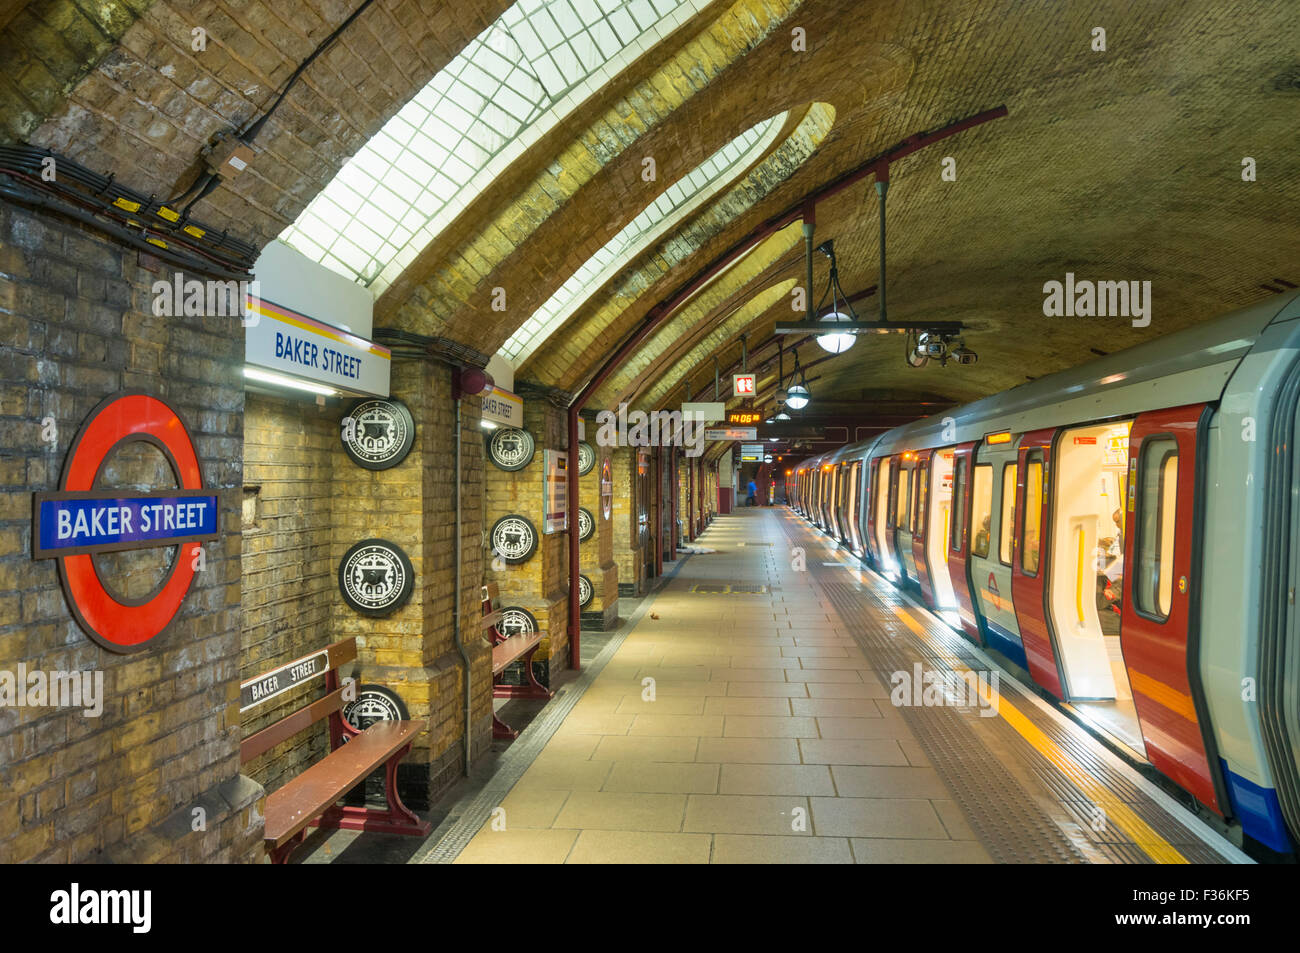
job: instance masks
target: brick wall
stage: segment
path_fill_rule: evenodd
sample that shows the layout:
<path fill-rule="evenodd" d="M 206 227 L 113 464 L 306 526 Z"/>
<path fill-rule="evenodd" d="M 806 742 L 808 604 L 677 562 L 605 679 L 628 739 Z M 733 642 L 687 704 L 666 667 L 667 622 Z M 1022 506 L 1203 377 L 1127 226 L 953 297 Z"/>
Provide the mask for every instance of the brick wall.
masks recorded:
<path fill-rule="evenodd" d="M 242 479 L 242 329 L 235 318 L 159 318 L 152 314 L 150 288 L 155 278 L 136 252 L 122 249 L 77 226 L 10 205 L 0 205 L 0 522 L 0 672 L 27 669 L 101 671 L 105 705 L 98 719 L 67 708 L 0 707 L 0 861 L 173 860 L 248 860 L 261 856 L 260 787 L 239 775 L 237 696 L 240 643 L 240 499 Z M 128 387 L 141 389 L 166 399 L 189 421 L 206 482 L 219 496 L 221 537 L 205 545 L 205 562 L 173 624 L 141 651 L 126 655 L 109 652 L 91 640 L 71 618 L 54 561 L 31 559 L 32 492 L 57 489 L 66 453 L 86 416 L 104 398 Z M 109 583 L 133 592 L 159 567 L 160 551 L 143 551 L 133 558 L 105 559 L 99 564 Z M 129 482 L 155 473 L 147 454 L 126 454 L 110 468 L 109 479 Z M 204 808 L 207 830 L 191 831 L 194 807 Z M 46 417 L 58 427 L 55 441 L 42 440 Z"/>
<path fill-rule="evenodd" d="M 615 450 L 612 455 L 614 486 L 613 512 L 611 521 L 612 555 L 618 567 L 618 585 L 621 596 L 638 596 L 644 593 L 646 581 L 646 549 L 649 534 L 643 536 L 640 516 L 648 513 L 648 501 L 640 498 L 645 493 L 637 488 L 641 485 L 650 486 L 649 481 L 637 478 L 637 449 L 624 447 Z"/>
<path fill-rule="evenodd" d="M 339 597 L 335 562 L 331 560 L 331 524 L 333 517 L 333 470 L 343 456 L 339 449 L 340 408 L 319 409 L 308 399 L 289 399 L 249 394 L 245 403 L 243 516 L 241 680 L 254 677 L 281 664 L 323 648 L 334 640 L 330 608 Z M 324 720 L 247 764 L 245 771 L 271 792 L 328 752 L 328 732 Z M 317 679 L 247 713 L 242 721 L 245 738 L 325 693 L 323 679 Z"/>

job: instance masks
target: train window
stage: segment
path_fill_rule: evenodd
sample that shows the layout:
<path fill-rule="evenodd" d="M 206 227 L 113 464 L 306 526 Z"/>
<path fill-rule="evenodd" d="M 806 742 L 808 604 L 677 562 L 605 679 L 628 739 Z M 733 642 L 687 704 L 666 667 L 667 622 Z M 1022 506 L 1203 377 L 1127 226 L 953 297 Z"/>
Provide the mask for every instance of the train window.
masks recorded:
<path fill-rule="evenodd" d="M 1022 531 L 1022 552 L 1021 569 L 1028 575 L 1037 575 L 1040 563 L 1041 529 L 1043 494 L 1043 463 L 1041 451 L 1031 451 L 1027 457 L 1024 512 L 1024 523 Z"/>
<path fill-rule="evenodd" d="M 1137 610 L 1161 620 L 1167 619 L 1170 609 L 1174 574 L 1173 549 L 1175 529 L 1178 464 L 1177 440 L 1168 436 L 1148 438 L 1142 444 L 1140 474 L 1138 478 L 1137 527 L 1135 602 Z"/>
<path fill-rule="evenodd" d="M 913 533 L 920 533 L 924 531 L 926 508 L 928 496 L 930 467 L 926 464 L 918 467 L 918 480 L 917 501 L 913 522 Z"/>
<path fill-rule="evenodd" d="M 911 485 L 911 470 L 899 468 L 897 482 L 896 506 L 895 525 L 900 528 L 908 529 L 908 516 L 910 507 Z"/>
<path fill-rule="evenodd" d="M 992 499 L 992 481 L 993 467 L 988 464 L 979 464 L 974 467 L 973 484 L 972 515 L 971 528 L 974 534 L 971 549 L 973 555 L 987 557 L 990 550 Z"/>
<path fill-rule="evenodd" d="M 1016 464 L 1010 463 L 1004 465 L 1002 473 L 1002 493 L 999 534 L 999 558 L 1003 564 L 1010 566 L 1012 561 L 1014 512 L 1016 491 Z"/>
<path fill-rule="evenodd" d="M 951 525 L 951 532 L 950 549 L 955 552 L 962 550 L 962 535 L 965 525 L 967 460 L 964 456 L 960 456 L 955 459 L 953 483 L 953 519 Z"/>

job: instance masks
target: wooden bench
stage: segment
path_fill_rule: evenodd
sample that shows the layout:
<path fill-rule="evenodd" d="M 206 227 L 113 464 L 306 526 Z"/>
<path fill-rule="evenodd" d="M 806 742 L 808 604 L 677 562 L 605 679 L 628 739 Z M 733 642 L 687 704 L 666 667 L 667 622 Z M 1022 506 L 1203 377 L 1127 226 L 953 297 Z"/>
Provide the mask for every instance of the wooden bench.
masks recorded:
<path fill-rule="evenodd" d="M 345 688 L 339 685 L 338 668 L 356 659 L 356 642 L 350 637 L 241 684 L 241 714 L 294 687 L 324 675 L 327 694 L 245 739 L 241 746 L 241 763 L 246 763 L 325 718 L 329 718 L 330 754 L 270 794 L 265 801 L 265 845 L 273 863 L 285 863 L 311 826 L 427 836 L 431 828 L 401 802 L 396 786 L 398 765 L 409 752 L 415 736 L 429 725 L 423 721 L 380 721 L 359 732 L 342 718 Z M 380 767 L 384 767 L 387 809 L 338 805 L 336 801 Z"/>
<path fill-rule="evenodd" d="M 554 694 L 535 679 L 532 667 L 532 656 L 540 645 L 542 636 L 540 632 L 522 633 L 508 636 L 500 631 L 499 626 L 503 617 L 503 611 L 495 606 L 499 597 L 497 584 L 482 586 L 482 632 L 493 647 L 492 669 L 494 698 L 537 698 L 550 699 Z M 503 684 L 500 677 L 508 665 L 522 659 L 528 684 L 518 686 Z M 515 739 L 520 733 L 502 721 L 493 711 L 493 737 Z"/>

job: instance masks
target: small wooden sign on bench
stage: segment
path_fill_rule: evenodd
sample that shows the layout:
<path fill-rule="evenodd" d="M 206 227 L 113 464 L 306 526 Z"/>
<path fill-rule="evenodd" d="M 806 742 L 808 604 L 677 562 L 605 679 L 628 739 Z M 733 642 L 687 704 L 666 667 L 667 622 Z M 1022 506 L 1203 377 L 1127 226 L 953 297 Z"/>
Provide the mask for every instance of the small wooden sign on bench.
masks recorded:
<path fill-rule="evenodd" d="M 241 744 L 241 764 L 249 761 L 328 717 L 332 752 L 266 797 L 264 843 L 273 863 L 285 863 L 311 826 L 427 836 L 431 828 L 401 802 L 396 785 L 398 765 L 409 752 L 414 739 L 429 723 L 418 721 L 379 721 L 360 732 L 341 718 L 347 689 L 339 685 L 338 668 L 356 659 L 356 640 L 350 637 L 241 684 L 241 714 L 301 684 L 324 675 L 327 694 L 248 737 Z M 339 799 L 382 765 L 385 770 L 386 809 L 337 805 Z"/>
<path fill-rule="evenodd" d="M 550 699 L 554 694 L 536 680 L 532 667 L 532 658 L 540 644 L 542 636 L 538 631 L 507 635 L 499 630 L 504 611 L 495 607 L 498 597 L 498 588 L 496 584 L 482 586 L 482 631 L 493 647 L 493 698 L 535 698 Z M 521 659 L 528 682 L 524 685 L 510 685 L 502 683 L 502 674 L 508 665 Z M 493 716 L 493 737 L 515 739 L 520 733 L 501 721 L 494 711 Z"/>

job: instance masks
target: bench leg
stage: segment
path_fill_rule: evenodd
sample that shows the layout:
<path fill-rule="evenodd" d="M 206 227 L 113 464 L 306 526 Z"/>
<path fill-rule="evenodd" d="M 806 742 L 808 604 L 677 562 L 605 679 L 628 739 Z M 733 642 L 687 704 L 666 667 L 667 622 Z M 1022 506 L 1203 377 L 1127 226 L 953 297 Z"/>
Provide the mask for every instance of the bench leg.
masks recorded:
<path fill-rule="evenodd" d="M 287 864 L 289 858 L 292 853 L 304 840 L 305 831 L 299 831 L 283 844 L 278 847 L 270 849 L 269 854 L 272 864 Z"/>
<path fill-rule="evenodd" d="M 519 731 L 512 728 L 501 720 L 494 710 L 493 715 L 493 735 L 494 739 L 513 739 L 517 738 Z"/>
<path fill-rule="evenodd" d="M 493 698 L 518 698 L 549 699 L 553 697 L 553 693 L 536 680 L 532 667 L 532 657 L 536 649 L 523 656 L 524 668 L 529 684 L 519 686 L 493 684 Z"/>
<path fill-rule="evenodd" d="M 333 806 L 314 822 L 314 826 L 424 836 L 430 832 L 431 824 L 423 821 L 401 801 L 397 788 L 397 766 L 410 751 L 409 743 L 389 758 L 385 766 L 385 795 L 387 804 L 386 811 L 363 806 Z"/>

